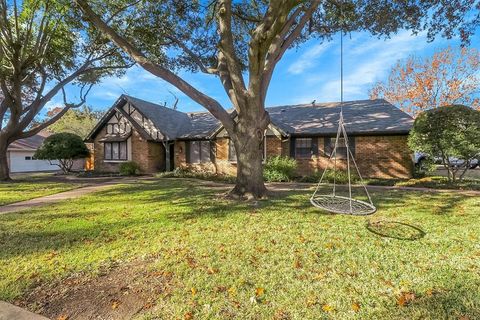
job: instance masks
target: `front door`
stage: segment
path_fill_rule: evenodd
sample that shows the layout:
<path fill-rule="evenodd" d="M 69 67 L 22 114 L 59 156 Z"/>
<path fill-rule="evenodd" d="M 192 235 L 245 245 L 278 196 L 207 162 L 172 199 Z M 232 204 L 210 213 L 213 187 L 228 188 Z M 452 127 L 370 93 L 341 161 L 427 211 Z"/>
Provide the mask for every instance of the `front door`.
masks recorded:
<path fill-rule="evenodd" d="M 170 159 L 169 164 L 170 164 L 170 168 L 168 168 L 167 167 L 168 171 L 173 171 L 175 167 L 174 160 L 175 159 L 174 154 L 174 144 L 172 143 L 173 144 L 169 144 L 169 155 Z"/>

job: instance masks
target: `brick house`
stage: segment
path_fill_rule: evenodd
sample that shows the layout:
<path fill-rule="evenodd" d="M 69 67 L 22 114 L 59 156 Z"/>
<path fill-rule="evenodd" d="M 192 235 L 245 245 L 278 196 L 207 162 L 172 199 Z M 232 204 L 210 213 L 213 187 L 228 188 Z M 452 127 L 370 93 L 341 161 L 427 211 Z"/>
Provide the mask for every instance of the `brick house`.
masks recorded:
<path fill-rule="evenodd" d="M 94 168 L 99 171 L 116 172 L 123 161 L 135 161 L 144 173 L 173 170 L 178 167 L 192 167 L 224 174 L 236 174 L 235 151 L 226 132 L 215 118 L 207 112 L 185 113 L 125 95 L 122 95 L 99 122 L 89 135 L 86 141 L 92 143 Z M 408 115 L 384 100 L 379 99 L 343 102 L 343 113 L 352 150 L 363 175 L 367 177 L 390 178 L 411 178 L 413 168 L 412 154 L 407 145 L 407 138 L 414 120 Z M 334 143 L 340 109 L 340 103 L 327 103 L 284 106 L 267 108 L 272 121 L 265 134 L 264 151 L 264 158 L 279 155 L 296 158 L 298 164 L 298 175 L 306 176 L 322 170 L 326 165 Z M 340 158 L 345 155 L 346 148 L 340 148 L 338 151 L 339 165 L 346 162 Z"/>

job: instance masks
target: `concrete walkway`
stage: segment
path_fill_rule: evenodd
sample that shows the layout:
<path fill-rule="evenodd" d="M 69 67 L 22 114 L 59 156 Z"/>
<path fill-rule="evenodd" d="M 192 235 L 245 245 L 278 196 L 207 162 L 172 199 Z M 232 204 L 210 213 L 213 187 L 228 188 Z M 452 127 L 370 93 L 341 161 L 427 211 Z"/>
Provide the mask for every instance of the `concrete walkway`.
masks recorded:
<path fill-rule="evenodd" d="M 1 301 L 0 302 L 0 320 L 49 320 L 48 318 L 32 313 L 21 308 L 5 302 Z"/>
<path fill-rule="evenodd" d="M 141 178 L 133 179 L 129 178 L 125 179 L 124 178 L 111 181 L 99 183 L 97 184 L 79 188 L 59 193 L 23 201 L 5 205 L 0 207 L 0 215 L 10 213 L 22 211 L 54 203 L 65 200 L 74 199 L 79 197 L 85 195 L 105 189 L 106 189 L 114 185 L 126 183 L 133 183 L 141 180 L 145 180 L 145 178 Z"/>

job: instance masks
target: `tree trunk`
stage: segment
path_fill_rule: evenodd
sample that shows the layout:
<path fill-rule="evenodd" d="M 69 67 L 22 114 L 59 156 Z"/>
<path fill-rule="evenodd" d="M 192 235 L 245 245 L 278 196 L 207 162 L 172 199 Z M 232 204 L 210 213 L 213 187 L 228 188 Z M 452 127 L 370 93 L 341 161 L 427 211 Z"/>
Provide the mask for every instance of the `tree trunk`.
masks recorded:
<path fill-rule="evenodd" d="M 264 198 L 267 194 L 267 190 L 264 183 L 263 172 L 263 149 L 264 133 L 269 121 L 258 120 L 267 117 L 268 120 L 268 114 L 256 118 L 256 121 L 250 119 L 251 113 L 248 118 L 239 116 L 236 128 L 236 134 L 231 137 L 235 147 L 237 158 L 237 176 L 235 188 L 229 193 L 233 196 L 245 199 L 259 199 Z"/>
<path fill-rule="evenodd" d="M 9 172 L 8 160 L 7 151 L 8 145 L 6 140 L 2 139 L 0 139 L 0 181 L 6 181 L 11 180 Z"/>

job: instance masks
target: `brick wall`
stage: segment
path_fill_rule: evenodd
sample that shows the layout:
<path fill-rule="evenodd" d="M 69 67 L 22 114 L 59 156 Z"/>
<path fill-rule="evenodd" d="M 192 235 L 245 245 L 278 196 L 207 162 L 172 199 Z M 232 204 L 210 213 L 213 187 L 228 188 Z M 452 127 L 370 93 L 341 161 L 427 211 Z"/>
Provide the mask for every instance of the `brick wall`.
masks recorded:
<path fill-rule="evenodd" d="M 131 160 L 138 164 L 142 173 L 153 173 L 165 170 L 165 161 L 164 148 L 162 144 L 158 142 L 145 141 L 135 130 L 132 130 L 132 134 L 130 138 L 131 143 L 129 145 L 129 154 L 131 151 Z M 94 147 L 94 170 L 101 172 L 118 172 L 121 162 L 112 162 L 104 161 L 104 144 L 98 140 L 100 140 L 106 136 L 106 129 L 104 126 L 100 131 L 95 138 L 93 143 Z"/>
<path fill-rule="evenodd" d="M 388 178 L 412 178 L 413 169 L 412 152 L 408 146 L 407 141 L 408 136 L 365 136 L 356 138 L 356 158 L 361 174 L 367 177 Z"/>
<path fill-rule="evenodd" d="M 388 178 L 408 178 L 412 176 L 413 165 L 410 151 L 407 144 L 407 136 L 363 136 L 359 137 L 355 137 L 355 157 L 361 173 L 365 177 Z M 215 141 L 216 153 L 215 163 L 209 164 L 198 164 L 194 165 L 186 163 L 185 148 L 185 142 L 179 140 L 175 144 L 175 167 L 191 167 L 201 170 L 208 170 L 213 172 L 232 175 L 236 175 L 236 163 L 228 161 L 228 138 L 219 138 Z M 297 159 L 298 167 L 296 174 L 306 176 L 311 175 L 317 172 L 322 172 L 328 164 L 328 158 L 324 151 L 324 138 L 318 137 L 318 156 L 313 156 L 307 159 Z M 290 156 L 290 140 L 281 140 L 276 137 L 267 137 L 266 150 L 267 158 L 275 155 Z M 346 170 L 346 160 L 337 159 L 337 167 L 341 170 Z"/>
<path fill-rule="evenodd" d="M 407 136 L 360 136 L 355 138 L 355 159 L 363 177 L 382 178 L 411 178 L 413 171 L 413 165 L 411 155 L 412 153 L 408 147 L 407 142 Z M 324 138 L 319 137 L 318 140 L 318 157 L 314 156 L 308 159 L 297 159 L 298 168 L 296 174 L 306 176 L 316 172 L 321 172 L 326 168 L 329 163 L 328 158 L 324 151 Z M 342 159 L 337 159 L 337 167 L 340 170 L 346 170 L 346 160 Z M 330 168 L 333 168 L 333 160 L 330 164 Z"/>

